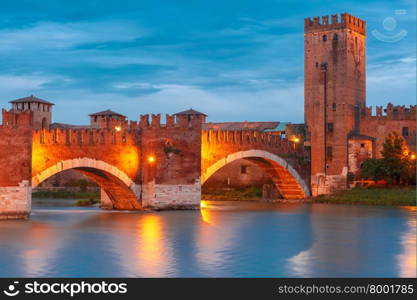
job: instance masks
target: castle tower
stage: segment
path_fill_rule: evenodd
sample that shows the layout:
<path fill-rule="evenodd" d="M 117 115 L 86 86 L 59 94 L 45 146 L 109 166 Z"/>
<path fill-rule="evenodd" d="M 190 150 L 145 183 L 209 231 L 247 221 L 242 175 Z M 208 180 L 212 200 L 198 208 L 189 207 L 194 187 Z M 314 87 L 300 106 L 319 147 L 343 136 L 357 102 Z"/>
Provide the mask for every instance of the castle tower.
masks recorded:
<path fill-rule="evenodd" d="M 106 110 L 104 111 L 99 112 L 92 114 L 90 114 L 90 122 L 91 128 L 97 128 L 95 129 L 103 128 L 112 129 L 116 128 L 119 130 L 127 125 L 126 116 L 120 114 L 116 112 L 110 110 Z"/>
<path fill-rule="evenodd" d="M 359 112 L 366 107 L 365 99 L 366 95 L 365 84 L 365 62 L 366 22 L 346 13 L 339 15 L 331 15 L 331 23 L 328 16 L 305 19 L 304 30 L 305 63 L 304 68 L 305 121 L 311 148 L 311 182 L 313 195 L 329 193 L 335 190 L 345 188 L 347 184 L 348 162 L 348 135 L 358 133 L 360 127 L 359 120 Z"/>
<path fill-rule="evenodd" d="M 49 129 L 52 119 L 52 107 L 54 104 L 45 100 L 36 97 L 32 95 L 28 97 L 21 98 L 14 100 L 8 102 L 12 104 L 13 109 L 17 114 L 21 113 L 25 111 L 33 111 L 33 123 L 32 125 L 34 129 Z"/>

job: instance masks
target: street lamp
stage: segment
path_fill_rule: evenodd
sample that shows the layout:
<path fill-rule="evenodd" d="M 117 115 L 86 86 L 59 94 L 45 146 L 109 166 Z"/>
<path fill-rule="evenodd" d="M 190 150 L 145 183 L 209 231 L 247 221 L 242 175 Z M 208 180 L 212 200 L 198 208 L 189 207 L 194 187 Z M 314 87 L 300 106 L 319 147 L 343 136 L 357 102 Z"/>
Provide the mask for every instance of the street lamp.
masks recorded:
<path fill-rule="evenodd" d="M 149 155 L 147 160 L 149 160 L 147 161 L 151 164 L 153 164 L 156 160 L 155 156 L 151 155 Z"/>
<path fill-rule="evenodd" d="M 300 138 L 296 136 L 293 136 L 290 140 L 292 143 L 293 141 L 293 149 L 295 152 L 296 148 L 296 144 L 300 142 Z"/>

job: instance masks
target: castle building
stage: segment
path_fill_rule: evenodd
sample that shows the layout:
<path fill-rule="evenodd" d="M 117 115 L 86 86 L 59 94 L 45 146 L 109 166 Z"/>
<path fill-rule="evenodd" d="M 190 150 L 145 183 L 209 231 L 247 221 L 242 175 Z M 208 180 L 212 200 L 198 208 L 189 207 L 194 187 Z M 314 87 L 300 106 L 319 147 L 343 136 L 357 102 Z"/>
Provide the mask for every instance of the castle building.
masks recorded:
<path fill-rule="evenodd" d="M 125 116 L 110 110 L 107 110 L 99 112 L 88 115 L 90 116 L 90 124 L 91 128 L 111 128 L 120 127 L 120 128 L 126 124 L 127 124 L 127 117 Z"/>
<path fill-rule="evenodd" d="M 366 107 L 366 22 L 347 13 L 339 15 L 331 15 L 331 22 L 328 16 L 309 18 L 304 20 L 304 68 L 305 122 L 307 134 L 307 141 L 311 147 L 311 189 L 313 195 L 332 193 L 337 190 L 347 188 L 349 173 L 353 175 L 358 173 L 364 160 L 374 157 L 378 158 L 385 138 L 391 132 L 395 131 L 404 136 L 410 148 L 415 149 L 416 107 L 394 106 L 390 103 L 385 110 L 381 107 L 376 107 L 376 116 L 372 112 L 372 107 Z"/>
<path fill-rule="evenodd" d="M 201 151 L 195 149 L 202 146 L 202 131 L 215 132 L 218 153 L 224 151 L 228 147 L 218 142 L 222 133 L 228 143 L 229 133 L 240 132 L 241 142 L 247 131 L 254 136 L 271 136 L 271 140 L 280 141 L 285 139 L 294 151 L 301 148 L 299 156 L 287 156 L 287 164 L 296 165 L 299 158 L 305 161 L 297 171 L 311 189 L 311 195 L 326 194 L 349 187 L 349 179 L 358 175 L 365 160 L 371 158 L 380 158 L 383 142 L 389 133 L 396 132 L 403 136 L 412 152 L 416 149 L 416 106 L 405 107 L 388 104 L 386 108 L 377 105 L 375 111 L 366 105 L 366 22 L 347 13 L 336 15 L 304 19 L 304 100 L 305 124 L 295 124 L 280 122 L 240 122 L 206 123 L 206 115 L 191 109 L 166 117 L 166 124 L 161 124 L 159 115 L 152 115 L 150 123 L 148 115 L 141 116 L 139 122 L 127 120 L 126 116 L 110 110 L 90 114 L 90 125 L 75 125 L 59 123 L 51 123 L 53 103 L 31 96 L 10 101 L 13 111 L 3 111 L 3 126 L 8 128 L 20 123 L 35 130 L 41 144 L 49 142 L 46 136 L 57 146 L 60 139 L 65 139 L 65 145 L 83 144 L 94 145 L 103 144 L 117 145 L 117 138 L 120 134 L 121 145 L 125 145 L 129 140 L 126 132 L 132 134 L 131 139 L 141 153 L 141 159 L 159 156 L 159 162 L 157 171 L 142 170 L 133 178 L 142 184 L 154 181 L 153 172 L 159 171 L 156 182 L 175 184 L 186 183 L 196 202 L 201 183 L 196 178 L 201 175 Z M 221 169 L 205 184 L 208 188 L 260 185 L 273 182 L 258 160 L 235 160 Z M 179 150 L 190 155 L 179 155 L 173 172 L 169 161 Z M 146 185 L 148 195 L 155 195 L 154 191 Z M 27 139 L 22 145 L 27 147 L 23 150 L 31 149 Z M 248 135 L 245 142 L 249 145 L 252 138 Z M 162 191 L 167 187 L 162 185 L 157 187 Z M 231 134 L 233 142 L 237 134 Z M 211 135 L 207 134 L 209 146 Z M 4 135 L 11 134 L 5 129 Z M 64 130 L 51 132 L 58 128 Z M 179 173 L 181 181 L 176 179 Z"/>
<path fill-rule="evenodd" d="M 54 104 L 45 100 L 36 97 L 32 95 L 30 96 L 9 101 L 12 105 L 13 110 L 18 113 L 28 111 L 32 111 L 33 117 L 32 125 L 34 129 L 49 129 L 51 123 L 52 117 L 52 107 Z"/>

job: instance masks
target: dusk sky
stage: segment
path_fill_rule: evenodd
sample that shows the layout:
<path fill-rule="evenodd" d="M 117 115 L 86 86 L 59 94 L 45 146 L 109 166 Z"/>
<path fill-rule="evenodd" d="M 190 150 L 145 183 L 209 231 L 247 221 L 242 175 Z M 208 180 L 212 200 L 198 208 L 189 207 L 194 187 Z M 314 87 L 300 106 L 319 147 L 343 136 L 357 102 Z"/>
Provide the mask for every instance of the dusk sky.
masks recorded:
<path fill-rule="evenodd" d="M 32 94 L 56 104 L 53 117 L 55 122 L 88 124 L 88 114 L 110 108 L 135 120 L 143 113 L 173 113 L 191 108 L 209 114 L 209 121 L 280 121 L 303 122 L 303 18 L 347 12 L 367 21 L 367 105 L 416 104 L 416 1 L 335 1 L 253 0 L 169 1 L 85 0 L 81 1 L 27 0 L 2 0 L 0 14 L 0 99 L 2 108 L 9 108 L 7 101 Z M 387 42 L 398 37 L 402 37 L 399 41 Z M 386 42 L 375 36 L 387 37 Z M 376 29 L 380 35 L 371 34 Z"/>

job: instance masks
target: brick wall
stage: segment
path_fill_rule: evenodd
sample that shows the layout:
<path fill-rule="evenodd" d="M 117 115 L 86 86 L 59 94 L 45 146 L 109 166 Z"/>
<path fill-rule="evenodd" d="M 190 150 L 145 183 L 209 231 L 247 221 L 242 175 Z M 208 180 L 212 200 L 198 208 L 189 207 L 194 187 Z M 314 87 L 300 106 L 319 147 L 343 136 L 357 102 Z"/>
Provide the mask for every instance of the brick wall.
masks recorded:
<path fill-rule="evenodd" d="M 0 218 L 24 218 L 28 216 L 30 212 L 31 192 L 30 186 L 31 172 L 31 156 L 32 132 L 31 128 L 32 118 L 32 113 L 28 111 L 17 115 L 14 111 L 7 111 L 3 110 L 3 122 L 0 128 Z"/>

